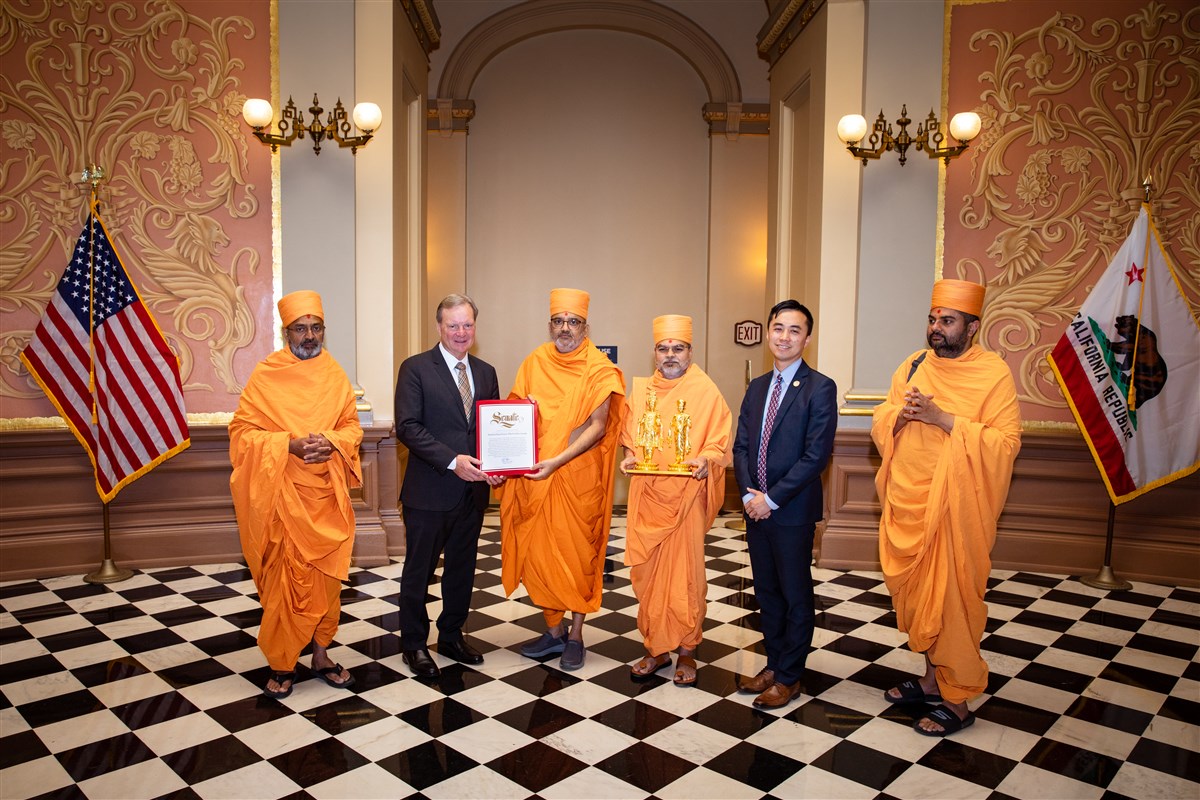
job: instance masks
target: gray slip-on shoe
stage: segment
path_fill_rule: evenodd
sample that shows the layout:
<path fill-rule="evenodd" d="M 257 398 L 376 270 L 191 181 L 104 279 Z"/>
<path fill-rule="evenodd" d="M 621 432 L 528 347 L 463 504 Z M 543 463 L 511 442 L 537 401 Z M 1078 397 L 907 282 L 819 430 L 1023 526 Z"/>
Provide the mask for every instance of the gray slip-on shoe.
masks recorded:
<path fill-rule="evenodd" d="M 572 671 L 581 668 L 584 664 L 586 657 L 586 649 L 582 642 L 577 640 L 569 639 L 566 644 L 560 660 L 560 666 L 563 670 Z"/>
<path fill-rule="evenodd" d="M 537 638 L 521 645 L 519 649 L 521 655 L 530 658 L 539 658 L 563 652 L 567 642 L 567 637 L 565 633 L 559 637 L 554 636 L 547 631 Z"/>

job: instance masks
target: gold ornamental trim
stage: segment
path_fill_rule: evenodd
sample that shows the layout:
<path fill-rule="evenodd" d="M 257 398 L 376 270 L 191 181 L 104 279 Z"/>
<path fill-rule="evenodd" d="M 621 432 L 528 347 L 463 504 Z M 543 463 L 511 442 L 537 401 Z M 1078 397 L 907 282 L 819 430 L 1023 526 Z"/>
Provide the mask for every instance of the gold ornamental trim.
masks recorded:
<path fill-rule="evenodd" d="M 32 417 L 0 419 L 0 432 L 48 430 L 70 430 L 61 417 Z M 188 413 L 186 417 L 189 427 L 196 426 L 228 426 L 233 417 L 233 412 L 204 412 L 200 413 Z"/>
<path fill-rule="evenodd" d="M 787 50 L 808 25 L 821 7 L 825 4 L 826 0 L 790 0 L 778 10 L 773 19 L 769 19 L 760 32 L 758 42 L 758 55 L 773 65 Z"/>

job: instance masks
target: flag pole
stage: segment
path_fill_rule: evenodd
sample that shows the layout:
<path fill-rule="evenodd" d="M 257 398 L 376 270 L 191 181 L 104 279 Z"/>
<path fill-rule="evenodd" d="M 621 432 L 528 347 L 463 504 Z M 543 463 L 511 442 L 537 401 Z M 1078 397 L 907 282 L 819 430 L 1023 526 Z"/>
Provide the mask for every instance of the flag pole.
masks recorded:
<path fill-rule="evenodd" d="M 117 567 L 111 556 L 110 510 L 108 501 L 102 501 L 102 508 L 104 558 L 99 569 L 84 576 L 84 580 L 89 583 L 110 583 L 122 581 L 132 577 L 132 571 Z M 81 174 L 82 181 L 90 184 L 89 210 L 97 209 L 98 199 L 98 186 L 106 177 L 103 168 L 91 163 Z M 89 253 L 89 296 L 94 302 L 94 265 Z M 91 388 L 95 392 L 94 371 L 94 349 L 89 372 L 92 373 Z M 97 409 L 94 401 L 92 402 L 93 424 L 96 420 Z M 89 320 L 94 319 L 94 310 L 89 302 Z"/>
<path fill-rule="evenodd" d="M 1108 514 L 1104 561 L 1103 565 L 1095 575 L 1079 577 L 1080 582 L 1089 587 L 1115 591 L 1124 591 L 1132 589 L 1131 583 L 1117 577 L 1111 567 L 1111 559 L 1116 506 L 1110 498 Z"/>
<path fill-rule="evenodd" d="M 103 532 L 104 554 L 103 561 L 99 569 L 85 576 L 84 580 L 89 583 L 97 583 L 101 584 L 119 582 L 132 577 L 133 571 L 117 567 L 111 557 L 110 514 L 109 502 L 103 502 Z"/>
<path fill-rule="evenodd" d="M 1131 583 L 1117 577 L 1111 566 L 1111 559 L 1115 520 L 1116 505 L 1110 497 L 1107 523 L 1104 561 L 1102 566 L 1093 576 L 1080 576 L 1080 582 L 1089 587 L 1113 591 L 1126 591 L 1132 588 Z M 1149 204 L 1153 187 L 1151 176 L 1147 175 L 1141 186 L 1144 193 L 1144 203 Z M 1131 374 L 1130 387 L 1130 394 L 1132 398 L 1134 389 Z M 1149 237 L 1147 237 L 1147 250 L 1149 247 Z M 1139 320 L 1141 315 L 1139 302 Z"/>

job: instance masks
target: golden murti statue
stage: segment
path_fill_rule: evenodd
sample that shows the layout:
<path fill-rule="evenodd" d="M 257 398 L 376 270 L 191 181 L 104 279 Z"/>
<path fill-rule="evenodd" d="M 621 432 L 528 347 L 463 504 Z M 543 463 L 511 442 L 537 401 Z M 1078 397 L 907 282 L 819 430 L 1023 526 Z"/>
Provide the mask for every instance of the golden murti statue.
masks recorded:
<path fill-rule="evenodd" d="M 647 389 L 646 400 L 646 409 L 638 422 L 636 434 L 636 443 L 642 452 L 642 460 L 634 466 L 634 470 L 641 471 L 649 471 L 658 469 L 654 459 L 654 451 L 661 450 L 662 424 L 661 416 L 657 409 L 657 394 L 652 387 Z"/>
<path fill-rule="evenodd" d="M 686 400 L 681 398 L 677 400 L 677 412 L 672 418 L 670 428 L 672 434 L 674 447 L 676 453 L 674 462 L 669 468 L 670 472 L 690 473 L 692 469 L 685 461 L 691 450 L 690 439 L 691 417 L 686 411 Z"/>

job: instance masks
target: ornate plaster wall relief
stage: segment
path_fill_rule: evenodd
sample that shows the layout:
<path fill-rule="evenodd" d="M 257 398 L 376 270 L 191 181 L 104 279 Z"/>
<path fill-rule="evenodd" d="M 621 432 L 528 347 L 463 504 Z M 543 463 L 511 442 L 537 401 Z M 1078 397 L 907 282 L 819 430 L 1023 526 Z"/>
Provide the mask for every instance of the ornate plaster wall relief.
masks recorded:
<path fill-rule="evenodd" d="M 0 394 L 5 418 L 46 416 L 54 411 L 17 360 L 63 270 L 87 212 L 89 186 L 73 184 L 70 177 L 90 164 L 102 165 L 109 178 L 100 185 L 100 213 L 129 272 L 181 362 L 189 412 L 231 411 L 249 366 L 271 347 L 271 268 L 270 157 L 263 147 L 249 148 L 239 109 L 250 90 L 262 95 L 270 85 L 270 4 L 199 0 L 146 4 L 72 0 L 32 0 L 0 5 L 0 141 Z"/>
<path fill-rule="evenodd" d="M 943 275 L 986 281 L 989 287 L 982 334 L 988 347 L 1004 355 L 1016 376 L 1025 419 L 1067 423 L 1071 418 L 1044 358 L 1125 238 L 1144 198 L 1141 184 L 1148 175 L 1153 183 L 1152 210 L 1192 310 L 1200 309 L 1200 43 L 1200 8 L 1189 0 L 1101 3 L 1067 1 L 1058 3 L 953 3 L 948 12 L 947 106 L 977 110 L 985 123 L 977 144 L 946 173 Z"/>

